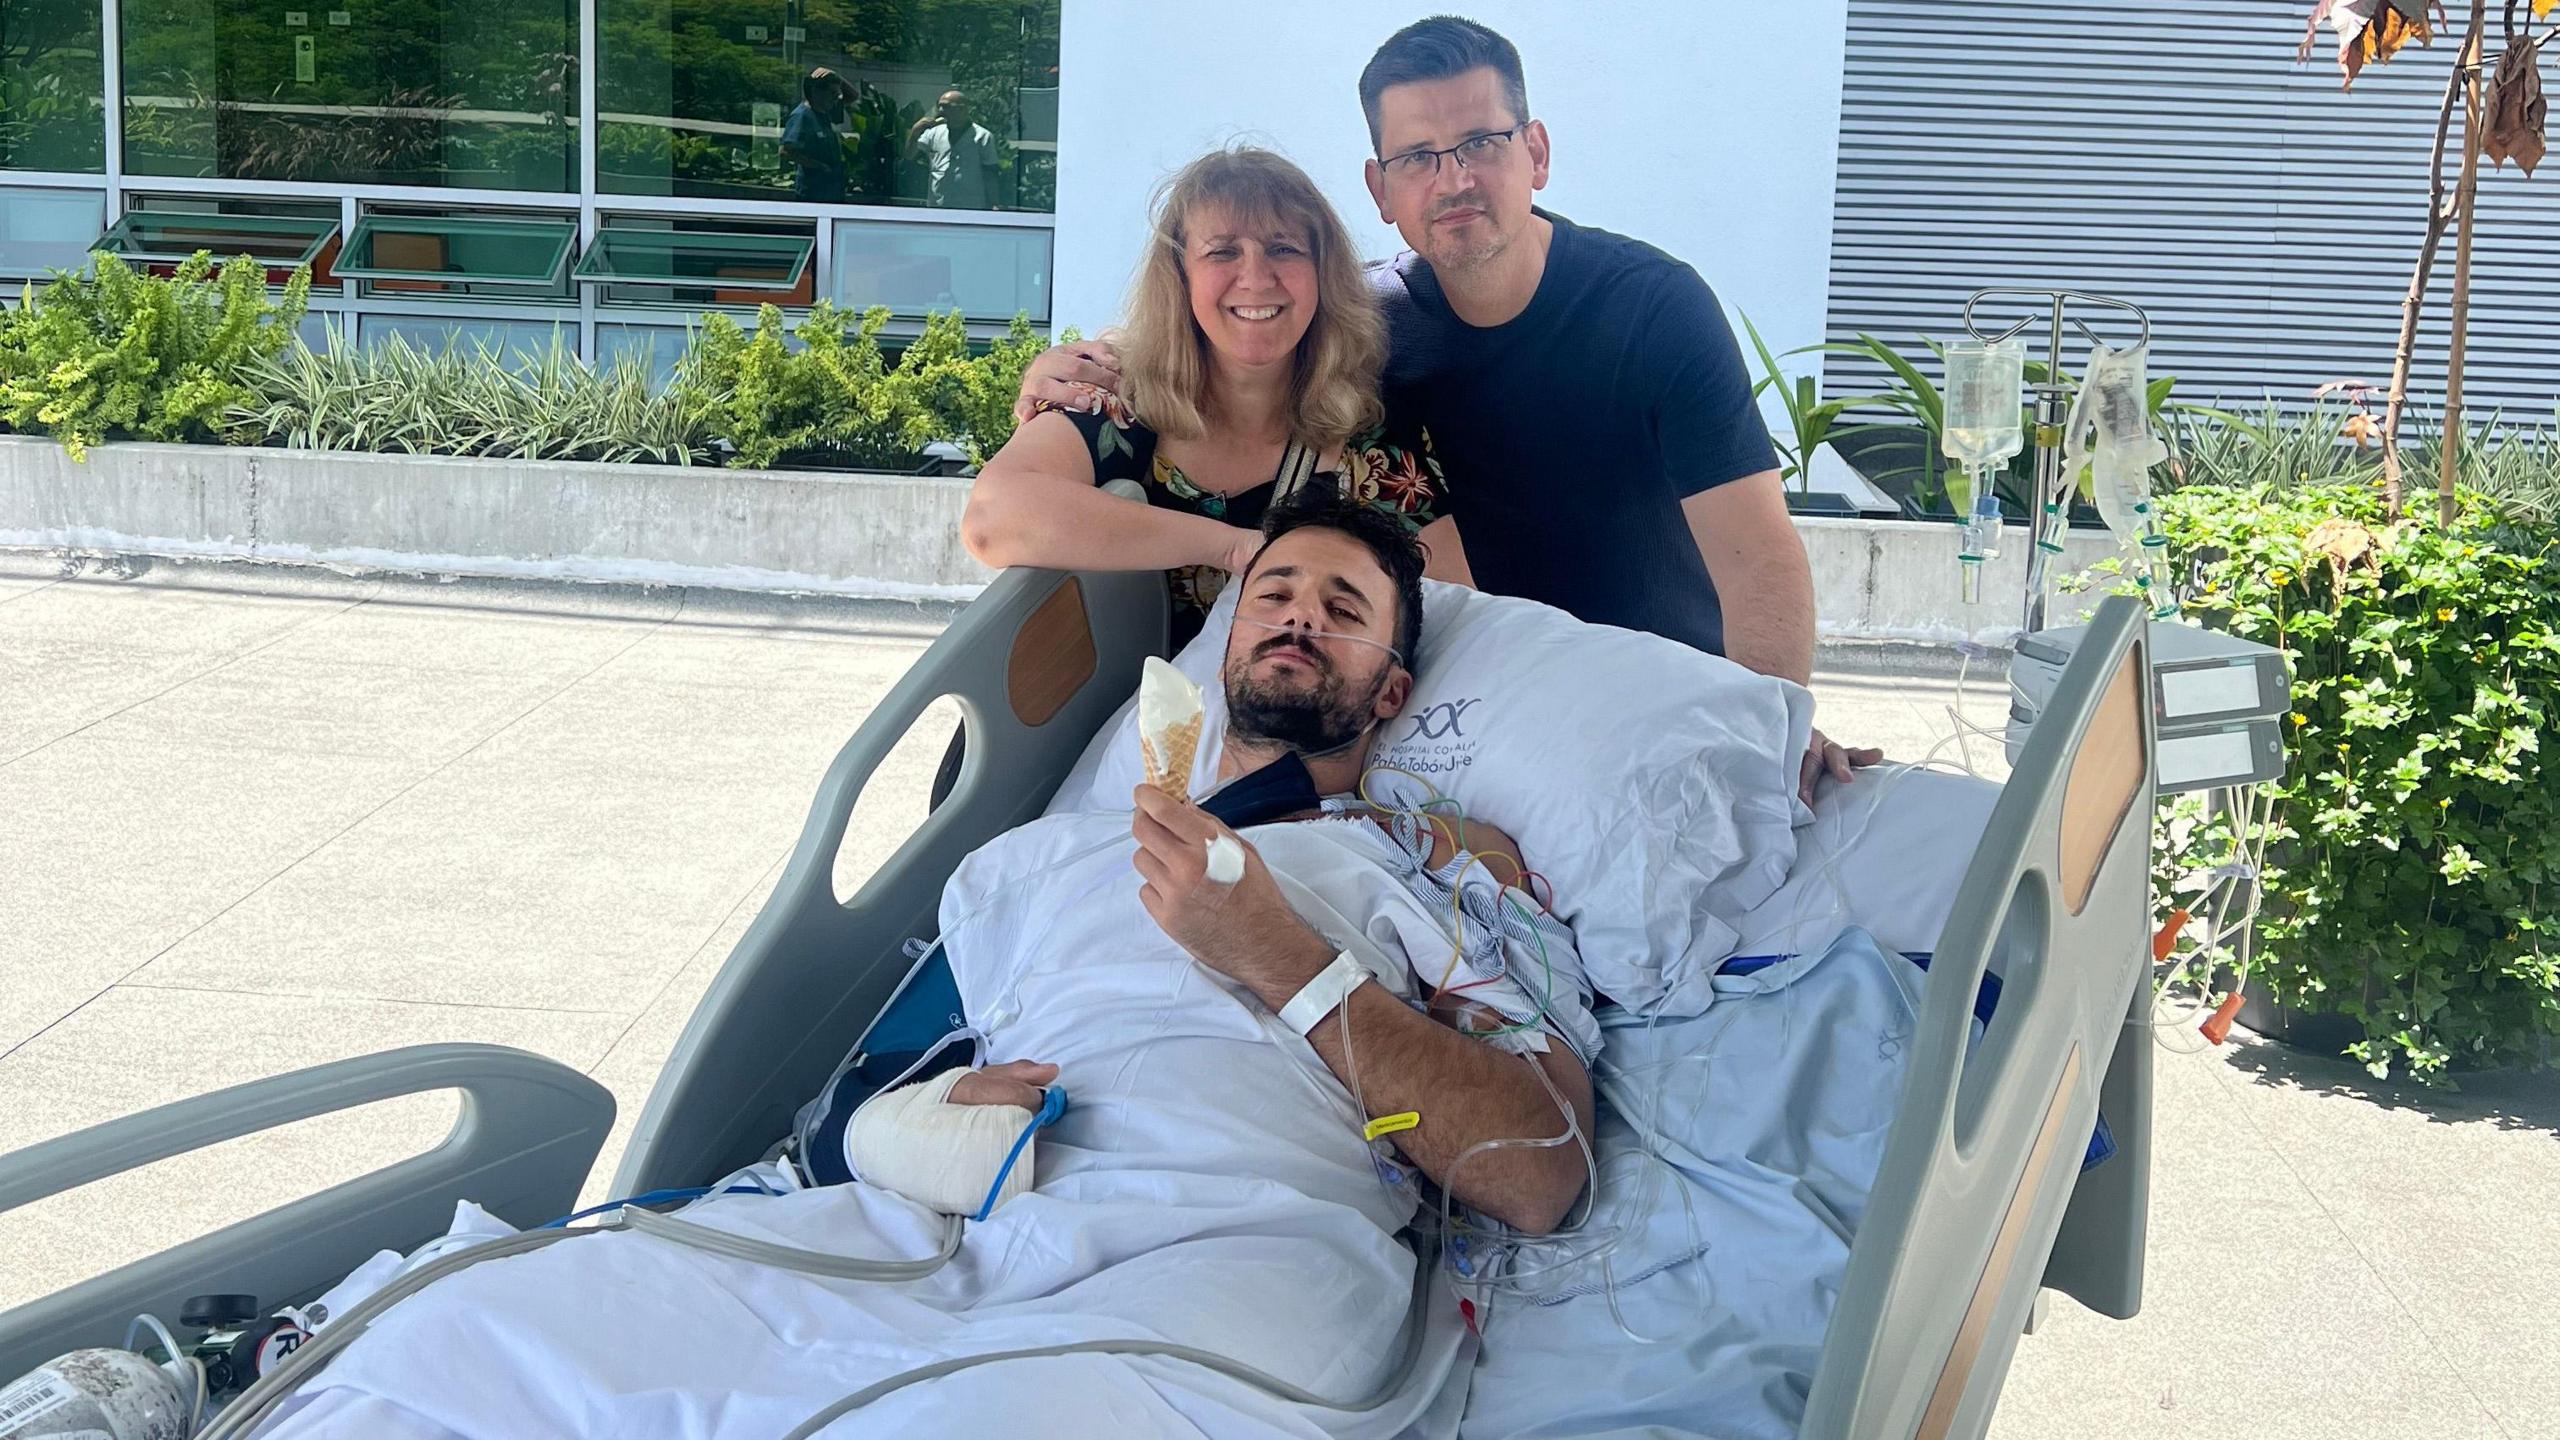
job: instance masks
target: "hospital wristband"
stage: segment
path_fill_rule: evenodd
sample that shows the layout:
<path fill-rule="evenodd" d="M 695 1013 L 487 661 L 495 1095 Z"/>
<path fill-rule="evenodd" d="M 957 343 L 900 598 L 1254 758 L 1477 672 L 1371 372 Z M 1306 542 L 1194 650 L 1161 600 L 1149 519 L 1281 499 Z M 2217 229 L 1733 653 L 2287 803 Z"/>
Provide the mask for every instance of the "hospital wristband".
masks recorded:
<path fill-rule="evenodd" d="M 1306 983 L 1278 1012 L 1278 1018 L 1294 1032 L 1302 1036 L 1308 1035 L 1324 1018 L 1344 1003 L 1355 989 L 1372 978 L 1368 970 L 1346 950 L 1338 953 L 1329 965 Z"/>

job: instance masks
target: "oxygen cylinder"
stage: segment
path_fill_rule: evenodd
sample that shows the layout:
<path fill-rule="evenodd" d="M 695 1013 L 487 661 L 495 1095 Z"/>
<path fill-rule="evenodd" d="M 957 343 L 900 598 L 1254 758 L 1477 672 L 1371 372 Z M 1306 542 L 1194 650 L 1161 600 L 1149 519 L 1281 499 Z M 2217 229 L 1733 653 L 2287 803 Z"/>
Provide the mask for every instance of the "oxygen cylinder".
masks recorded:
<path fill-rule="evenodd" d="M 0 1390 L 0 1440 L 186 1440 L 196 1429 L 196 1382 L 183 1359 L 159 1365 L 132 1351 L 100 1348 L 71 1351 Z"/>

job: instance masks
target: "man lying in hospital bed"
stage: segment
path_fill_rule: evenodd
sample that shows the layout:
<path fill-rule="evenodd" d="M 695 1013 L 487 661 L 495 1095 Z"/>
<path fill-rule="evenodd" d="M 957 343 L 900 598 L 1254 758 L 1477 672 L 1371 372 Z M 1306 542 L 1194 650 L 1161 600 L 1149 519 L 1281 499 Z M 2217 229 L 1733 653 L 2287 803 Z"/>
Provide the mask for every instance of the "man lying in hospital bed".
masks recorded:
<path fill-rule="evenodd" d="M 1393 522 L 1318 495 L 1273 517 L 1269 544 L 1240 582 L 1224 654 L 1220 732 L 1195 770 L 1178 701 L 1132 811 L 1052 813 L 971 855 L 945 889 L 940 946 L 958 983 L 981 1066 L 889 1091 L 846 1119 L 814 1104 L 795 1135 L 801 1154 L 754 1169 L 683 1212 L 465 1267 L 373 1317 L 257 1431 L 271 1436 L 780 1435 L 857 1402 L 839 1435 L 986 1425 L 984 1433 L 1250 1436 L 1449 1434 L 1473 1349 L 1459 1310 L 1399 1236 L 1421 1211 L 1425 1182 L 1479 1216 L 1534 1235 L 1566 1219 L 1592 1177 L 1592 1000 L 1568 931 L 1471 854 L 1514 848 L 1481 826 L 1356 799 L 1379 729 L 1405 706 L 1421 617 L 1418 550 Z M 387 1256 L 322 1303 L 341 1316 L 400 1267 Z M 840 1155 L 858 1182 L 810 1187 L 804 1177 Z M 1203 809 L 1180 794 L 1211 766 L 1223 785 Z M 961 1359 L 1063 1346 L 1071 1353 L 980 1364 Z M 1068 1103 L 1025 1155 L 1024 1139 L 1064 1094 Z M 901 1284 L 842 1278 L 877 1262 Z"/>

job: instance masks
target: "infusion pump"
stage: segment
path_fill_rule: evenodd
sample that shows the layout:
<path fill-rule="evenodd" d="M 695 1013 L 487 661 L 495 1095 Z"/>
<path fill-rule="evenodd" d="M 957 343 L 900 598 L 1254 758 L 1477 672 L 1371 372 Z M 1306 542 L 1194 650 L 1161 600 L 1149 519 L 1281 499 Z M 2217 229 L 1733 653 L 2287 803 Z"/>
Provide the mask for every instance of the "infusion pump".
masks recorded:
<path fill-rule="evenodd" d="M 2154 716 L 2156 791 L 2160 793 L 2231 787 L 2280 778 L 2286 769 L 2281 722 L 2291 708 L 2289 678 L 2281 653 L 2269 646 L 2179 622 L 2154 620 L 2149 625 L 2149 696 Z M 2009 665 L 2011 701 L 2005 748 L 2013 766 L 2087 627 L 2074 626 L 2034 632 L 2019 638 Z"/>

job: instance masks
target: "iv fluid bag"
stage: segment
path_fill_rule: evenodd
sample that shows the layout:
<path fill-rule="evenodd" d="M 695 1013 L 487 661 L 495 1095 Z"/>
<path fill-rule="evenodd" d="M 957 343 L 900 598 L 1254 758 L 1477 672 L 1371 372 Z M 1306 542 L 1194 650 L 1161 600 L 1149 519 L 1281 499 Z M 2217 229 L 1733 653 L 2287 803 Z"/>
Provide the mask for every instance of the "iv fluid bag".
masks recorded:
<path fill-rule="evenodd" d="M 2094 501 L 2109 529 L 2124 543 L 2139 543 L 2153 522 L 2149 470 L 2168 456 L 2167 448 L 2150 430 L 2147 390 L 2147 344 L 2117 351 L 2100 344 L 2092 352 L 2081 410 L 2093 432 L 2084 439 L 2076 416 L 2071 441 L 2087 444 Z"/>
<path fill-rule="evenodd" d="M 1958 342 L 1945 347 L 1946 384 L 1941 449 L 1957 468 L 1978 471 L 2000 466 L 2023 448 L 2023 342 L 2013 339 L 1991 344 Z"/>

